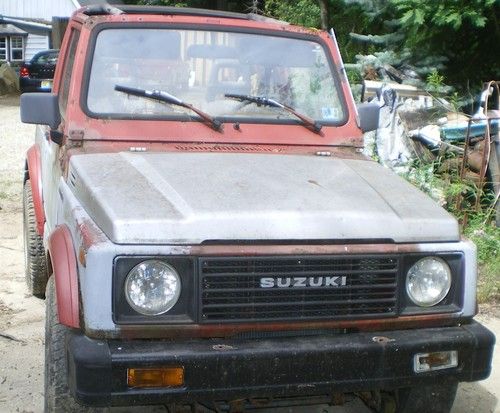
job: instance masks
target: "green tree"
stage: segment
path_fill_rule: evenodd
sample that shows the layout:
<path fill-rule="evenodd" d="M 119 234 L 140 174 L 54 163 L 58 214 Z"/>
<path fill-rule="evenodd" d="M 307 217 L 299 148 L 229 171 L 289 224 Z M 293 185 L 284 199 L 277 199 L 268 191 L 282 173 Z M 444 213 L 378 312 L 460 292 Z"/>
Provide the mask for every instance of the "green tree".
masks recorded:
<path fill-rule="evenodd" d="M 320 7 L 316 0 L 299 0 L 295 1 L 271 0 L 266 0 L 264 9 L 266 14 L 291 23 L 308 27 L 320 27 L 321 21 Z"/>
<path fill-rule="evenodd" d="M 377 0 L 369 2 L 360 0 L 350 0 L 363 6 L 365 13 L 372 17 L 372 22 L 359 33 L 376 35 L 372 37 L 353 35 L 354 38 L 376 47 L 377 51 L 392 50 L 394 54 L 396 64 L 408 63 L 416 67 L 424 77 L 436 70 L 443 74 L 447 82 L 459 90 L 464 91 L 470 87 L 476 90 L 481 87 L 482 82 L 500 78 L 500 0 L 442 0 L 438 1 L 428 0 Z"/>

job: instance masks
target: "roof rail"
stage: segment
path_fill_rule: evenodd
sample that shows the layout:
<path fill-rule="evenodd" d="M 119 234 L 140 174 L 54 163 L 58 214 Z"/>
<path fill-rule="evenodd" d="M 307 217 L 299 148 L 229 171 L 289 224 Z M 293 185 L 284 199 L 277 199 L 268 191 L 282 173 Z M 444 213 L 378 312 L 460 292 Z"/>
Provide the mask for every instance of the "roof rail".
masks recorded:
<path fill-rule="evenodd" d="M 83 9 L 83 13 L 89 16 L 98 15 L 123 14 L 144 14 L 167 15 L 189 15 L 207 17 L 217 17 L 247 20 L 251 19 L 248 15 L 239 13 L 214 10 L 210 10 L 182 7 L 154 6 L 118 5 L 120 6 L 100 5 L 94 5 L 92 6 L 88 6 Z"/>
<path fill-rule="evenodd" d="M 246 15 L 248 19 L 253 21 L 271 23 L 275 23 L 283 25 L 290 25 L 290 23 L 285 21 L 280 20 L 269 17 L 255 13 L 250 13 Z"/>
<path fill-rule="evenodd" d="M 99 15 L 112 15 L 123 14 L 124 12 L 120 9 L 114 6 L 108 4 L 104 4 L 102 5 L 92 5 L 84 7 L 83 12 L 83 14 L 90 16 Z"/>

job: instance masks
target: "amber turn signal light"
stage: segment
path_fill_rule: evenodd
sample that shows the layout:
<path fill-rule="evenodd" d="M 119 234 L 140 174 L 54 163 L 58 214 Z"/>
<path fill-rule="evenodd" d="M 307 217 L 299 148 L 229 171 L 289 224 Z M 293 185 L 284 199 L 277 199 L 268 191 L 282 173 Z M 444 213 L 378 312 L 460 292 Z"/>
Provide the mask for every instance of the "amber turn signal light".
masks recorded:
<path fill-rule="evenodd" d="M 180 387 L 184 385 L 184 367 L 167 367 L 165 368 L 131 368 L 127 370 L 127 385 L 130 387 L 147 387 L 145 388 L 154 387 Z"/>

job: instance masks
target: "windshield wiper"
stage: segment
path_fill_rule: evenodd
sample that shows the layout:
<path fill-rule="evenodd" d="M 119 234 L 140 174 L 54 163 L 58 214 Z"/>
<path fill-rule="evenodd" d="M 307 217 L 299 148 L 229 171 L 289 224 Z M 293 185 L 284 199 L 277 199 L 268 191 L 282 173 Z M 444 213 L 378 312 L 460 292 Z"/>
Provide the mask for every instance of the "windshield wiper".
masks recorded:
<path fill-rule="evenodd" d="M 241 102 L 254 103 L 258 106 L 262 106 L 275 107 L 283 109 L 292 114 L 296 117 L 302 121 L 302 125 L 308 129 L 316 133 L 321 134 L 322 125 L 318 122 L 311 118 L 305 115 L 298 112 L 293 108 L 287 105 L 277 101 L 273 99 L 262 96 L 258 96 L 235 94 L 225 94 L 224 96 L 228 98 L 237 100 Z"/>
<path fill-rule="evenodd" d="M 223 125 L 221 121 L 217 120 L 210 115 L 170 94 L 164 91 L 158 90 L 148 90 L 140 89 L 119 85 L 115 85 L 114 90 L 130 95 L 147 98 L 182 107 L 189 109 L 201 117 L 204 123 L 215 130 L 221 132 Z"/>

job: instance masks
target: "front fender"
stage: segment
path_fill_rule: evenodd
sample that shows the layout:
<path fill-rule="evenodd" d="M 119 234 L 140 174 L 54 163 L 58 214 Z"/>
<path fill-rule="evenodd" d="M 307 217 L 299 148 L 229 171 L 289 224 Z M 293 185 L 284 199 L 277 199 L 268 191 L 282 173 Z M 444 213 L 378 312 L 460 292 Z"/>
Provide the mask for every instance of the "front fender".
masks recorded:
<path fill-rule="evenodd" d="M 52 233 L 49 238 L 48 243 L 49 250 L 56 290 L 58 313 L 60 323 L 69 327 L 76 328 L 80 328 L 78 276 L 76 257 L 72 239 L 70 231 L 66 225 L 59 225 Z"/>
<path fill-rule="evenodd" d="M 38 145 L 36 143 L 27 150 L 27 158 L 26 162 L 27 176 L 25 171 L 25 182 L 29 177 L 31 185 L 36 223 L 36 232 L 43 238 L 45 219 L 45 215 L 43 207 L 42 181 L 40 149 Z"/>

